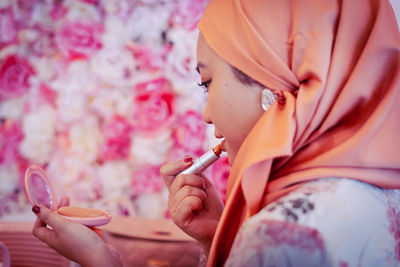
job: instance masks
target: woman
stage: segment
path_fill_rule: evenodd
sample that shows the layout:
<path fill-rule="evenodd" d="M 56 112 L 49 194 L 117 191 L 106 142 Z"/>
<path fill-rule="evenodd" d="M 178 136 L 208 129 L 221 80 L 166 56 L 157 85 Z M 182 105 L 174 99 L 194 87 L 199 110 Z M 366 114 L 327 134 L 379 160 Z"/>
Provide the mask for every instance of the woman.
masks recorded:
<path fill-rule="evenodd" d="M 181 161 L 165 165 L 160 169 L 170 193 L 168 204 L 171 215 L 177 225 L 202 243 L 208 256 L 208 266 L 264 266 L 268 265 L 335 266 L 361 265 L 366 266 L 398 265 L 400 257 L 399 225 L 398 221 L 400 202 L 400 146 L 396 139 L 400 124 L 400 39 L 393 12 L 387 0 L 322 1 L 318 0 L 299 1 L 211 0 L 198 26 L 201 32 L 198 42 L 197 61 L 202 83 L 209 95 L 204 112 L 204 120 L 215 125 L 216 138 L 224 138 L 223 149 L 227 152 L 232 168 L 228 183 L 227 198 L 225 208 L 208 179 L 202 175 L 177 175 L 193 163 L 190 155 Z M 32 233 L 62 254 L 86 266 L 118 265 L 118 259 L 96 235 L 86 228 L 66 221 L 42 207 L 33 211 L 39 216 Z M 48 223 L 54 230 L 46 228 Z"/>
<path fill-rule="evenodd" d="M 197 58 L 202 81 L 208 92 L 208 101 L 204 111 L 204 120 L 215 125 L 216 138 L 225 138 L 224 147 L 233 166 L 228 182 L 227 201 L 220 220 L 217 213 L 221 210 L 205 177 L 192 175 L 175 175 L 185 168 L 185 162 L 170 163 L 161 170 L 170 192 L 169 209 L 176 224 L 189 234 L 201 241 L 207 252 L 212 242 L 208 266 L 262 266 L 266 265 L 289 266 L 319 266 L 356 265 L 369 266 L 398 265 L 400 259 L 398 238 L 399 190 L 400 182 L 400 148 L 395 139 L 400 126 L 399 112 L 400 96 L 400 40 L 393 12 L 387 1 L 225 1 L 219 0 L 209 4 L 198 26 L 200 30 Z M 276 101 L 263 112 L 263 94 L 268 101 L 269 91 L 275 93 Z"/>

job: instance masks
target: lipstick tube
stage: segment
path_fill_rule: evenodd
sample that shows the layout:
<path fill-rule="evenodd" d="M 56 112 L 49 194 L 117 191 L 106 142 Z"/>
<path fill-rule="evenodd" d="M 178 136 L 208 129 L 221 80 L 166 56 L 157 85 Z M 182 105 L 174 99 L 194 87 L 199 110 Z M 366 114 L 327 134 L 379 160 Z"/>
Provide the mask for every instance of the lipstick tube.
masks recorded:
<path fill-rule="evenodd" d="M 196 174 L 200 173 L 206 169 L 216 161 L 220 158 L 220 153 L 221 155 L 222 151 L 221 147 L 222 143 L 221 143 L 198 158 L 194 160 L 191 166 L 179 173 L 180 174 Z"/>

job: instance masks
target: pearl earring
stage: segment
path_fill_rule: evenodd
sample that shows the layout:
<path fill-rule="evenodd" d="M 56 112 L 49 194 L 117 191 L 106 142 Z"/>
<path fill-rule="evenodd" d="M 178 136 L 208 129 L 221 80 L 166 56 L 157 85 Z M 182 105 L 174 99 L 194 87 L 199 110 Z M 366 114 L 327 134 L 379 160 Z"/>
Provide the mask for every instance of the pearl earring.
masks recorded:
<path fill-rule="evenodd" d="M 267 89 L 263 89 L 261 95 L 261 105 L 263 110 L 266 111 L 273 103 L 276 100 L 277 96 L 270 91 L 272 90 Z"/>

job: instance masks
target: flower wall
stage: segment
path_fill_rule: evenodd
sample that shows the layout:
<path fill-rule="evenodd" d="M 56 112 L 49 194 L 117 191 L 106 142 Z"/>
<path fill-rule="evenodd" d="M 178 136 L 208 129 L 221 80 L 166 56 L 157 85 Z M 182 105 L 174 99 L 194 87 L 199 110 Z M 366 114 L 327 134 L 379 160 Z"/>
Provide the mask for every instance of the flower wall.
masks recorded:
<path fill-rule="evenodd" d="M 59 195 L 66 194 L 71 198 L 71 205 L 107 209 L 114 215 L 137 216 L 159 218 L 168 217 L 167 204 L 168 195 L 159 172 L 160 166 L 167 162 L 182 159 L 184 155 L 199 156 L 218 142 L 213 136 L 213 127 L 205 124 L 201 118 L 206 96 L 202 89 L 198 87 L 199 77 L 195 70 L 195 49 L 198 33 L 195 26 L 207 4 L 207 0 L 64 0 L 0 0 L 0 220 L 17 215 L 22 218 L 30 212 L 30 205 L 26 199 L 23 184 L 24 173 L 28 165 L 35 162 L 45 168 Z M 223 197 L 229 170 L 226 156 L 206 171 Z"/>

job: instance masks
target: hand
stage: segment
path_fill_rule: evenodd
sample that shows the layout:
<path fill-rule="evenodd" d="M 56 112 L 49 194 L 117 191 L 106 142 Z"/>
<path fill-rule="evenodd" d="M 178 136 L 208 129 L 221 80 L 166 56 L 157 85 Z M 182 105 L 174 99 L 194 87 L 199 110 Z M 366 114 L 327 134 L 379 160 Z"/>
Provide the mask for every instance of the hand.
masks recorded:
<path fill-rule="evenodd" d="M 43 206 L 36 206 L 32 209 L 38 217 L 33 228 L 33 235 L 61 254 L 69 259 L 78 263 L 83 266 L 121 266 L 118 256 L 110 249 L 96 233 L 87 227 L 78 223 L 72 222 L 62 217 Z M 69 201 L 65 202 L 62 200 L 59 205 L 68 205 Z"/>
<path fill-rule="evenodd" d="M 223 203 L 217 192 L 210 181 L 202 174 L 199 175 L 189 174 L 176 175 L 192 164 L 191 158 L 187 156 L 185 159 L 190 162 L 180 161 L 161 166 L 160 172 L 169 191 L 168 208 L 174 223 L 189 235 L 201 242 L 208 252 L 216 229 L 223 210 Z"/>

